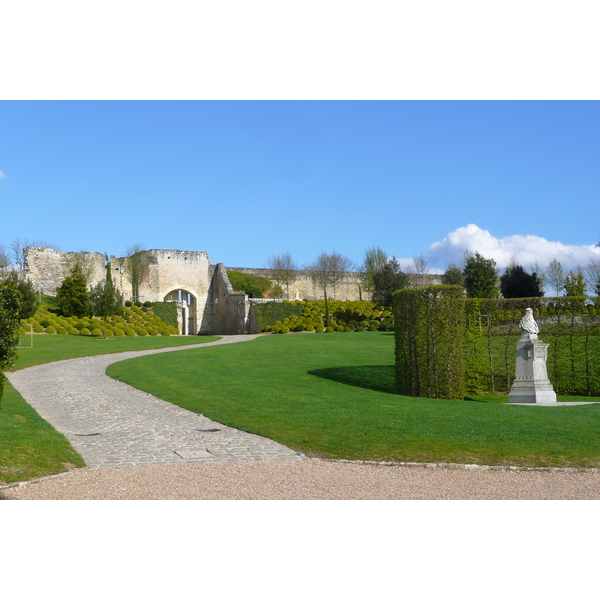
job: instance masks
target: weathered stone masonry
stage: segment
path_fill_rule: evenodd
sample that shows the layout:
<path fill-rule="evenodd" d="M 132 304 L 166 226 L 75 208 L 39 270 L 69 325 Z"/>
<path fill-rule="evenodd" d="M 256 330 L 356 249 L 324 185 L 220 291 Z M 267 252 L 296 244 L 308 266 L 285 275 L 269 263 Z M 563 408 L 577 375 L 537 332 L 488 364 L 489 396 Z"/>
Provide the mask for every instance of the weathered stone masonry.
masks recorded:
<path fill-rule="evenodd" d="M 171 250 L 145 250 L 149 263 L 139 289 L 139 301 L 175 302 L 178 308 L 178 323 L 181 334 L 227 334 L 256 333 L 256 325 L 252 303 L 246 294 L 235 294 L 227 275 L 227 268 L 221 263 L 212 265 L 206 252 Z M 25 272 L 37 291 L 53 296 L 77 259 L 83 254 L 89 285 L 93 286 L 104 280 L 106 273 L 105 266 L 108 260 L 111 266 L 113 281 L 127 300 L 131 298 L 132 290 L 125 268 L 126 258 L 108 257 L 100 253 L 63 253 L 47 248 L 27 247 L 25 251 Z M 361 291 L 358 273 L 348 273 L 342 282 L 331 291 L 331 298 L 345 300 L 369 299 L 368 295 Z M 299 271 L 296 281 L 290 285 L 289 299 L 317 299 L 322 297 L 322 291 L 315 287 L 306 271 Z M 438 283 L 439 276 L 413 276 L 420 280 L 412 283 L 418 285 Z M 234 268 L 238 271 L 272 277 L 268 269 Z"/>

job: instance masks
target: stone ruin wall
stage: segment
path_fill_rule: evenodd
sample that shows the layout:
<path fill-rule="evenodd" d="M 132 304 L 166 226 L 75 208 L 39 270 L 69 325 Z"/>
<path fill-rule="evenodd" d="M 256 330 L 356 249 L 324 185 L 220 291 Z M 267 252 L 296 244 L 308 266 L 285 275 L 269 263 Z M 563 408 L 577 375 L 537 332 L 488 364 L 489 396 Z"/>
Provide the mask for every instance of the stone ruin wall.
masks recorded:
<path fill-rule="evenodd" d="M 177 303 L 180 328 L 182 332 L 184 313 L 188 324 L 194 327 L 194 333 L 250 333 L 253 329 L 253 314 L 251 303 L 246 295 L 235 293 L 226 274 L 230 270 L 272 278 L 270 269 L 234 268 L 227 269 L 223 264 L 212 265 L 206 252 L 170 250 L 147 250 L 151 262 L 140 286 L 140 301 L 162 302 L 169 293 L 178 290 L 185 290 L 196 298 L 195 312 L 184 303 Z M 80 253 L 62 253 L 52 249 L 28 247 L 25 251 L 25 272 L 37 291 L 54 296 L 57 289 L 70 271 Z M 340 283 L 330 290 L 330 299 L 347 300 L 369 300 L 371 295 L 361 290 L 359 273 L 348 273 Z M 298 271 L 298 277 L 289 287 L 289 299 L 322 299 L 322 290 L 314 285 L 307 271 Z M 83 252 L 90 287 L 105 279 L 105 268 L 106 256 L 101 253 Z M 113 282 L 128 300 L 132 295 L 131 284 L 124 269 L 125 258 L 110 256 Z M 411 275 L 411 284 L 415 286 L 441 284 L 441 275 Z M 189 316 L 193 316 L 193 322 L 189 324 Z"/>
<path fill-rule="evenodd" d="M 105 278 L 105 255 L 101 253 L 81 252 L 64 253 L 48 248 L 27 247 L 24 253 L 24 270 L 27 277 L 33 284 L 36 290 L 44 294 L 55 295 L 57 289 L 68 275 L 79 256 L 83 254 L 89 283 L 94 286 Z"/>
<path fill-rule="evenodd" d="M 362 289 L 360 273 L 349 271 L 338 285 L 328 291 L 328 298 L 335 300 L 351 301 L 360 300 L 371 300 L 371 294 Z M 284 287 L 284 298 L 295 300 L 305 299 L 309 300 L 322 299 L 323 295 L 322 289 L 313 283 L 308 272 L 300 269 L 296 280 L 289 285 L 289 295 Z M 425 274 L 427 275 L 409 274 L 411 286 L 416 287 L 431 285 L 438 285 L 442 283 L 442 275 Z M 273 280 L 272 271 L 268 269 L 238 268 L 229 268 L 228 270 L 265 277 Z"/>

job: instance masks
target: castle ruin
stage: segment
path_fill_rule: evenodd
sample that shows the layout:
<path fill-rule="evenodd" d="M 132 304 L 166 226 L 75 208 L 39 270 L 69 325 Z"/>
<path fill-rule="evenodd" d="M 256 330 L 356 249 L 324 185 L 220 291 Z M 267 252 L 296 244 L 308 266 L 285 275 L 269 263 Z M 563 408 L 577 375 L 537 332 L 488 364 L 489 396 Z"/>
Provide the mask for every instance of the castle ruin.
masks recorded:
<path fill-rule="evenodd" d="M 89 285 L 93 287 L 106 278 L 106 266 L 109 262 L 113 282 L 126 299 L 155 302 L 175 302 L 178 309 L 178 322 L 180 333 L 185 335 L 254 333 L 257 329 L 251 304 L 256 301 L 243 294 L 235 293 L 227 275 L 227 268 L 221 263 L 212 265 L 206 252 L 171 250 L 143 250 L 144 262 L 136 298 L 132 298 L 132 283 L 127 268 L 127 259 L 90 252 L 77 252 L 65 253 L 47 248 L 27 247 L 24 254 L 25 274 L 39 292 L 54 296 L 58 288 L 76 263 L 82 265 Z M 348 273 L 340 284 L 327 293 L 331 299 L 348 300 L 371 299 L 361 291 L 359 273 Z M 322 297 L 322 291 L 314 285 L 307 271 L 298 271 L 297 278 L 290 286 L 289 293 L 284 296 L 290 299 L 318 299 Z M 234 268 L 230 270 L 273 278 L 271 272 L 267 269 Z M 412 284 L 438 283 L 439 276 L 427 276 L 412 276 L 419 279 Z"/>

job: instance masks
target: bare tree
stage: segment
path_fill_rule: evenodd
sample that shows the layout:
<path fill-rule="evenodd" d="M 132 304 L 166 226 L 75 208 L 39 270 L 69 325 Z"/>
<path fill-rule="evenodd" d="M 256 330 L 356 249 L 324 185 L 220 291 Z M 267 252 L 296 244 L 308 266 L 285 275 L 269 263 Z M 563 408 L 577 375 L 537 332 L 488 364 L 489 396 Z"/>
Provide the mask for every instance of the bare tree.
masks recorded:
<path fill-rule="evenodd" d="M 136 242 L 127 248 L 127 257 L 124 264 L 125 274 L 132 286 L 132 299 L 134 302 L 139 300 L 140 294 L 139 290 L 142 283 L 149 273 L 150 257 L 145 249 L 143 244 Z"/>
<path fill-rule="evenodd" d="M 14 239 L 10 246 L 11 259 L 11 263 L 18 267 L 20 269 L 24 269 L 25 257 L 25 250 L 27 247 L 48 248 L 58 251 L 61 251 L 60 247 L 42 240 L 20 239 Z"/>
<path fill-rule="evenodd" d="M 280 289 L 282 285 L 285 285 L 287 294 L 289 299 L 289 285 L 296 280 L 298 268 L 292 257 L 291 253 L 285 252 L 279 255 L 270 255 L 267 262 L 268 267 L 271 271 L 272 278 Z"/>
<path fill-rule="evenodd" d="M 365 291 L 373 293 L 375 289 L 374 280 L 374 276 L 384 268 L 388 261 L 388 255 L 377 245 L 366 250 L 363 264 L 359 268 L 361 283 Z"/>
<path fill-rule="evenodd" d="M 321 288 L 323 292 L 325 303 L 325 326 L 329 327 L 329 313 L 327 292 L 342 280 L 346 274 L 353 269 L 354 265 L 350 259 L 334 251 L 331 255 L 323 252 L 309 265 L 304 268 L 308 271 L 312 282 Z"/>
<path fill-rule="evenodd" d="M 0 269 L 7 267 L 10 263 L 10 258 L 9 253 L 7 249 L 4 245 L 5 244 L 0 244 Z"/>
<path fill-rule="evenodd" d="M 426 257 L 422 253 L 421 255 L 413 257 L 414 270 L 416 274 L 424 275 L 429 273 L 430 271 Z"/>
<path fill-rule="evenodd" d="M 594 295 L 600 296 L 600 260 L 592 259 L 588 263 L 585 268 L 585 272 L 588 285 L 588 289 L 593 290 Z"/>
<path fill-rule="evenodd" d="M 556 296 L 559 296 L 560 292 L 564 289 L 566 275 L 560 262 L 556 258 L 555 257 L 546 270 L 545 274 L 545 278 L 549 285 L 550 285 L 554 288 L 556 292 Z"/>

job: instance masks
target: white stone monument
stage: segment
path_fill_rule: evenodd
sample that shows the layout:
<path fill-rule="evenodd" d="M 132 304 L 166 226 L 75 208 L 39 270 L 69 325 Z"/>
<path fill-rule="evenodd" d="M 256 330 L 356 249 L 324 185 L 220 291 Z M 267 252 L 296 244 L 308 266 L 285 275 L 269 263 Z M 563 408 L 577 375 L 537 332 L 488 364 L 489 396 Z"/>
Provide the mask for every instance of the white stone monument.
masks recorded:
<path fill-rule="evenodd" d="M 525 313 L 519 324 L 522 331 L 521 339 L 517 343 L 516 370 L 516 376 L 508 397 L 508 403 L 539 403 L 556 402 L 556 394 L 551 383 L 548 378 L 546 364 L 548 344 L 544 343 L 538 339 L 539 328 L 533 317 L 533 312 L 531 308 L 526 308 Z"/>

